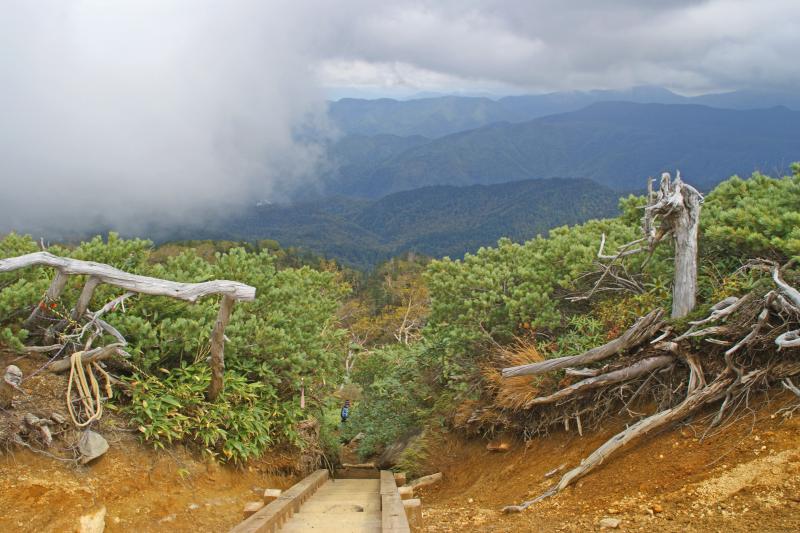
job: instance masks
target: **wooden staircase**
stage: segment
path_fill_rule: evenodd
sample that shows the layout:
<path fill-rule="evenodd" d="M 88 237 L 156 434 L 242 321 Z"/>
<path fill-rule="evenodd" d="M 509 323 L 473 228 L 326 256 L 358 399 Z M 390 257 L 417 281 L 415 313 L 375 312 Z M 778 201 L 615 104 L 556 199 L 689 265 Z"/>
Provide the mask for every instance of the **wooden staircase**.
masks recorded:
<path fill-rule="evenodd" d="M 337 533 L 381 533 L 382 526 L 380 479 L 340 479 L 338 480 L 329 480 L 318 489 L 300 509 L 298 513 L 294 514 L 279 531 L 290 533 L 295 533 L 311 531 Z"/>
<path fill-rule="evenodd" d="M 409 533 L 410 529 L 403 504 L 392 472 L 374 470 L 369 478 L 363 476 L 358 479 L 329 479 L 328 470 L 318 470 L 302 480 L 234 528 L 230 533 L 265 533 L 282 532 L 293 533 L 304 532 L 359 533 L 364 532 Z"/>

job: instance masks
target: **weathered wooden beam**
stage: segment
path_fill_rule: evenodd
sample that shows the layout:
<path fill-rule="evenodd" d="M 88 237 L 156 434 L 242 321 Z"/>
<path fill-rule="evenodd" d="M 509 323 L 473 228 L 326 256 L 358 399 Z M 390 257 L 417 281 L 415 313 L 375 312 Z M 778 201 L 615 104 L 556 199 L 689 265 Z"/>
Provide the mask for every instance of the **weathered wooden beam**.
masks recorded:
<path fill-rule="evenodd" d="M 265 489 L 263 496 L 263 502 L 265 505 L 270 503 L 278 499 L 281 495 L 283 491 L 280 489 Z"/>
<path fill-rule="evenodd" d="M 233 528 L 229 533 L 270 533 L 274 531 L 286 522 L 315 491 L 328 480 L 328 472 L 325 468 L 316 471 L 282 493 L 279 497 Z"/>
<path fill-rule="evenodd" d="M 381 509 L 381 530 L 386 533 L 410 533 L 410 528 L 401 497 L 393 475 L 391 471 L 381 470 L 380 475 Z"/>
<path fill-rule="evenodd" d="M 229 322 L 235 300 L 229 296 L 225 295 L 221 301 L 217 319 L 211 337 L 211 346 L 210 348 L 212 377 L 207 396 L 210 401 L 214 401 L 220 394 L 224 386 L 223 378 L 225 365 L 224 360 L 224 342 L 225 340 L 224 331 Z"/>
<path fill-rule="evenodd" d="M 422 508 L 420 499 L 407 499 L 402 502 L 411 532 L 415 532 L 423 530 Z"/>
<path fill-rule="evenodd" d="M 255 501 L 253 502 L 248 502 L 245 506 L 243 510 L 243 520 L 247 519 L 263 508 L 265 504 L 259 501 Z"/>
<path fill-rule="evenodd" d="M 414 488 L 409 486 L 401 486 L 397 489 L 402 501 L 403 500 L 413 499 Z"/>
<path fill-rule="evenodd" d="M 235 300 L 250 301 L 255 300 L 256 288 L 242 283 L 225 280 L 217 280 L 199 283 L 182 283 L 128 273 L 105 264 L 60 257 L 43 251 L 0 260 L 0 272 L 7 272 L 33 266 L 45 266 L 56 268 L 62 275 L 84 275 L 96 277 L 100 282 L 138 293 L 163 296 L 194 302 L 199 298 L 213 294 L 222 294 Z"/>
<path fill-rule="evenodd" d="M 637 378 L 645 374 L 672 364 L 676 358 L 671 355 L 662 355 L 643 359 L 627 367 L 593 377 L 588 378 L 568 386 L 550 395 L 533 398 L 525 403 L 524 408 L 529 408 L 537 405 L 554 403 L 570 396 L 579 394 L 585 391 Z"/>
<path fill-rule="evenodd" d="M 443 479 L 443 474 L 440 472 L 438 472 L 433 474 L 421 477 L 410 482 L 405 485 L 411 487 L 415 489 L 421 487 L 429 486 L 435 484 L 439 482 Z"/>

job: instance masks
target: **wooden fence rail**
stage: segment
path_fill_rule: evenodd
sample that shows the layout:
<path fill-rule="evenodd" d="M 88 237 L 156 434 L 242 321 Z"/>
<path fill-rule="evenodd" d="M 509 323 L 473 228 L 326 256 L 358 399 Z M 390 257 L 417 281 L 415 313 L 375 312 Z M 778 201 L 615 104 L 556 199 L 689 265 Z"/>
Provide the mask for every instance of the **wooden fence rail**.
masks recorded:
<path fill-rule="evenodd" d="M 0 259 L 0 273 L 36 266 L 44 266 L 54 268 L 56 273 L 45 295 L 45 304 L 58 299 L 66 284 L 69 276 L 74 275 L 88 276 L 80 296 L 72 314 L 74 319 L 80 318 L 87 310 L 94 292 L 99 284 L 108 284 L 130 292 L 169 297 L 194 303 L 201 297 L 217 294 L 222 296 L 219 312 L 211 336 L 211 357 L 212 379 L 208 393 L 209 400 L 215 400 L 223 388 L 224 356 L 224 329 L 228 325 L 235 301 L 251 301 L 255 299 L 256 288 L 236 281 L 216 280 L 199 283 L 182 283 L 128 273 L 105 264 L 61 257 L 45 252 L 38 252 L 12 258 Z M 40 315 L 40 306 L 36 306 L 26 323 L 31 325 Z"/>

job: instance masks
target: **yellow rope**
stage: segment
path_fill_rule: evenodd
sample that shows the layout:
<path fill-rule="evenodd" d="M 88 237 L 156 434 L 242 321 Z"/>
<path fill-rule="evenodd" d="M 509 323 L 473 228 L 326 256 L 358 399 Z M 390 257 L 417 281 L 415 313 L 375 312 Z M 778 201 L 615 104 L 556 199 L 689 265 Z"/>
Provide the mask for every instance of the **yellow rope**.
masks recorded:
<path fill-rule="evenodd" d="M 91 364 L 87 364 L 85 370 L 82 359 L 83 351 L 79 351 L 72 354 L 70 358 L 70 374 L 66 396 L 68 410 L 73 423 L 79 427 L 84 427 L 101 417 L 103 411 L 99 384 L 91 368 Z M 79 422 L 78 417 L 73 408 L 71 395 L 73 383 L 75 384 L 80 400 L 88 417 L 84 422 Z M 111 396 L 110 378 L 95 362 L 93 366 L 105 376 L 105 388 L 109 398 Z M 88 382 L 86 374 L 88 370 Z"/>

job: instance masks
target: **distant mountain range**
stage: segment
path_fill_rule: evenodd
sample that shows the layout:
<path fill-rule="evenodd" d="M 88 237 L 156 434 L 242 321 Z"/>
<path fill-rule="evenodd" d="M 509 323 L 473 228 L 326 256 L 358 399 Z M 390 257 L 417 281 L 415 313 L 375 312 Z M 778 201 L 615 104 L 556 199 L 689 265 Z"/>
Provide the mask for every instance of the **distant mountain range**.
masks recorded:
<path fill-rule="evenodd" d="M 320 176 L 321 192 L 309 193 L 293 205 L 261 205 L 246 207 L 232 218 L 206 226 L 166 227 L 153 220 L 142 234 L 160 241 L 182 239 L 278 240 L 281 245 L 300 247 L 365 269 L 393 256 L 411 250 L 428 255 L 460 257 L 505 236 L 522 241 L 558 226 L 616 214 L 620 193 L 644 190 L 646 177 L 679 169 L 688 182 L 705 190 L 734 174 L 746 176 L 757 169 L 776 176 L 800 158 L 800 110 L 800 94 L 741 92 L 687 98 L 659 88 L 642 87 L 624 91 L 590 91 L 493 99 L 476 97 L 438 97 L 405 101 L 344 99 L 330 104 L 330 115 L 344 134 L 328 146 L 328 171 Z"/>
<path fill-rule="evenodd" d="M 548 115 L 576 111 L 597 102 L 620 101 L 637 103 L 696 104 L 729 109 L 758 109 L 783 106 L 800 111 L 800 92 L 738 91 L 689 97 L 683 96 L 659 87 L 644 86 L 623 90 L 605 90 L 558 92 L 536 95 L 510 96 L 498 99 L 484 97 L 442 96 L 409 100 L 344 98 L 329 104 L 329 116 L 343 133 L 369 136 L 384 134 L 404 137 L 416 135 L 433 138 L 477 128 L 498 122 L 523 122 Z"/>
<path fill-rule="evenodd" d="M 330 147 L 330 157 L 338 170 L 326 176 L 327 192 L 375 199 L 386 194 L 433 185 L 463 185 L 500 183 L 509 181 L 558 176 L 590 178 L 617 190 L 641 189 L 646 177 L 656 175 L 662 171 L 680 169 L 690 182 L 703 187 L 710 187 L 733 174 L 749 175 L 755 170 L 774 173 L 787 169 L 790 163 L 800 159 L 800 112 L 783 107 L 749 110 L 720 109 L 701 105 L 673 104 L 643 104 L 627 102 L 600 102 L 573 112 L 557 114 L 519 123 L 502 122 L 433 139 L 419 136 L 405 137 L 390 134 L 346 136 Z M 730 96 L 732 102 L 745 101 L 741 94 L 738 100 Z"/>
<path fill-rule="evenodd" d="M 585 179 L 544 179 L 489 185 L 475 185 L 466 187 L 434 186 L 390 195 L 375 201 L 357 200 L 340 197 L 288 206 L 265 205 L 256 207 L 213 228 L 187 232 L 181 237 L 241 240 L 275 239 L 283 246 L 299 246 L 358 267 L 367 267 L 409 250 L 436 257 L 448 256 L 459 257 L 482 246 L 493 245 L 502 236 L 524 241 L 557 226 L 579 223 L 592 218 L 612 216 L 617 213 L 618 194 L 606 187 Z"/>

